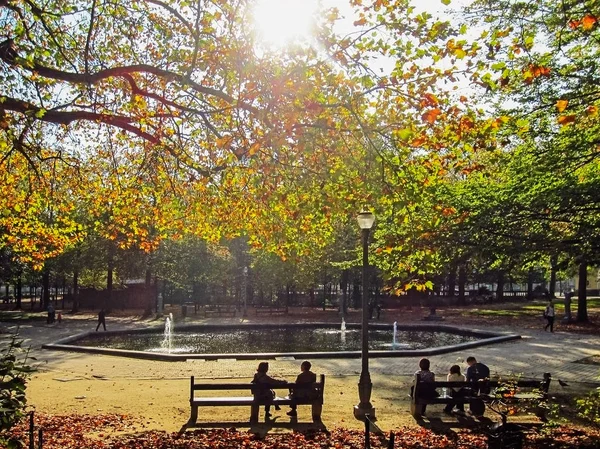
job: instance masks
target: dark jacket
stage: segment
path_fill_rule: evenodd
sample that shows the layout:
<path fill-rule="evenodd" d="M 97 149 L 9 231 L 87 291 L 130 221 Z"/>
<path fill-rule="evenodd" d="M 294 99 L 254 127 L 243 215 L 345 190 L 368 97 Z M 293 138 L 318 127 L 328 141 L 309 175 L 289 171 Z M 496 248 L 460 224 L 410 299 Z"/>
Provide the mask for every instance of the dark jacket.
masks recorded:
<path fill-rule="evenodd" d="M 272 386 L 285 385 L 287 382 L 284 380 L 278 380 L 271 377 L 265 373 L 257 372 L 254 376 L 252 383 L 259 384 L 266 386 Z M 253 390 L 255 398 L 263 400 L 272 400 L 275 396 L 275 392 L 269 388 L 257 388 Z"/>
<path fill-rule="evenodd" d="M 299 387 L 293 389 L 290 393 L 290 397 L 297 399 L 312 399 L 316 394 L 314 388 L 310 388 L 310 386 L 317 381 L 316 374 L 311 371 L 305 371 L 300 373 L 297 377 L 295 382 Z M 301 385 L 306 385 L 306 387 L 301 387 Z"/>

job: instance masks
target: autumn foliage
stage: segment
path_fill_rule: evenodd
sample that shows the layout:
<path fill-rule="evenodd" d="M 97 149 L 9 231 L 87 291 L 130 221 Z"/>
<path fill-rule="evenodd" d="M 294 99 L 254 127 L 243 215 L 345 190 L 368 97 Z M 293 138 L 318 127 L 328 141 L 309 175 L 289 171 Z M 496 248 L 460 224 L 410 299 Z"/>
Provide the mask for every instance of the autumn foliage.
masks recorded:
<path fill-rule="evenodd" d="M 281 433 L 268 433 L 263 439 L 248 431 L 234 429 L 206 429 L 189 431 L 180 436 L 175 433 L 148 431 L 135 434 L 131 432 L 134 422 L 132 418 L 126 415 L 107 414 L 94 416 L 84 415 L 52 416 L 36 414 L 36 425 L 43 430 L 43 448 L 48 449 L 66 449 L 75 448 L 98 449 L 156 449 L 160 448 L 181 449 L 228 448 L 278 449 L 362 449 L 364 445 L 364 435 L 361 431 L 336 428 L 328 432 L 316 431 Z M 415 427 L 395 429 L 395 448 L 416 449 L 424 448 L 435 449 L 485 449 L 488 443 L 487 436 L 484 432 L 474 432 L 466 430 L 437 433 L 427 429 Z M 556 449 L 597 447 L 600 441 L 600 433 L 593 431 L 585 431 L 580 429 L 559 427 L 550 430 L 526 432 L 525 449 L 539 449 L 551 447 Z M 25 422 L 12 431 L 10 436 L 28 443 L 28 429 Z M 372 434 L 370 439 L 372 448 L 387 448 L 385 439 Z"/>

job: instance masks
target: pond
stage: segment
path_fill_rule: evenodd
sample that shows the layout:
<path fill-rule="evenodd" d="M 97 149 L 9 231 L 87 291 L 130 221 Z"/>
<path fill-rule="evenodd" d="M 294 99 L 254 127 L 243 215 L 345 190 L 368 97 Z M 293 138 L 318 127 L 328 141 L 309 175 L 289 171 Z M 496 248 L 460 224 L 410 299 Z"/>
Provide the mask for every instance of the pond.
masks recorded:
<path fill-rule="evenodd" d="M 361 351 L 361 329 L 348 329 L 344 331 L 332 328 L 306 327 L 277 327 L 263 326 L 254 328 L 246 327 L 228 328 L 175 330 L 171 335 L 170 340 L 165 338 L 165 333 L 158 331 L 146 333 L 129 332 L 107 335 L 100 333 L 90 334 L 72 343 L 82 346 L 161 353 L 184 354 L 292 353 Z M 429 329 L 408 330 L 398 329 L 394 345 L 394 335 L 392 325 L 385 329 L 369 329 L 369 350 L 412 350 L 454 345 L 475 341 L 481 338 L 475 335 L 454 333 Z"/>

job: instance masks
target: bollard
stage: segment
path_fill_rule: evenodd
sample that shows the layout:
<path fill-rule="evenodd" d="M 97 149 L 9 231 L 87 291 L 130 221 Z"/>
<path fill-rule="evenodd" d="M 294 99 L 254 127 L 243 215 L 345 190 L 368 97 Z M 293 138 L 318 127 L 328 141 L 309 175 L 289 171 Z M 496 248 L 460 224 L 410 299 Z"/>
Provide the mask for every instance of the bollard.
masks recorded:
<path fill-rule="evenodd" d="M 38 449 L 43 449 L 43 431 L 40 427 L 40 429 L 38 429 Z"/>
<path fill-rule="evenodd" d="M 370 449 L 370 425 L 369 427 L 370 420 L 370 416 L 367 414 L 365 414 L 365 437 L 364 449 Z"/>
<path fill-rule="evenodd" d="M 32 410 L 30 413 L 29 433 L 29 449 L 35 449 L 34 446 L 34 413 Z"/>
<path fill-rule="evenodd" d="M 387 449 L 393 449 L 394 447 L 395 436 L 394 432 L 390 432 L 390 436 L 388 444 Z"/>

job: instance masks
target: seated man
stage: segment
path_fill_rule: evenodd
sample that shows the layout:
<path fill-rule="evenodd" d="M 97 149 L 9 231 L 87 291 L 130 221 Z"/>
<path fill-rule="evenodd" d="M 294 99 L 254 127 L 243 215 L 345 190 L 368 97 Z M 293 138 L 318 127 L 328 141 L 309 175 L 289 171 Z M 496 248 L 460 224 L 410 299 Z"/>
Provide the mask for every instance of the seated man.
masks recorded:
<path fill-rule="evenodd" d="M 471 356 L 466 359 L 468 366 L 466 373 L 466 380 L 469 382 L 476 382 L 478 383 L 490 379 L 490 370 L 485 364 L 478 362 L 475 357 Z M 471 402 L 470 407 L 471 412 L 476 416 L 483 415 L 483 411 L 485 407 L 482 400 L 479 399 Z M 473 395 L 477 395 L 477 393 L 486 394 L 490 394 L 490 389 L 488 386 L 482 387 L 479 385 L 473 388 Z"/>
<path fill-rule="evenodd" d="M 301 373 L 297 377 L 296 381 L 297 386 L 306 385 L 306 388 L 295 388 L 289 392 L 292 399 L 311 399 L 315 393 L 313 389 L 309 386 L 316 382 L 316 374 L 311 371 L 311 364 L 308 360 L 301 363 Z M 288 416 L 297 416 L 297 404 L 291 404 L 290 409 L 287 413 Z"/>

